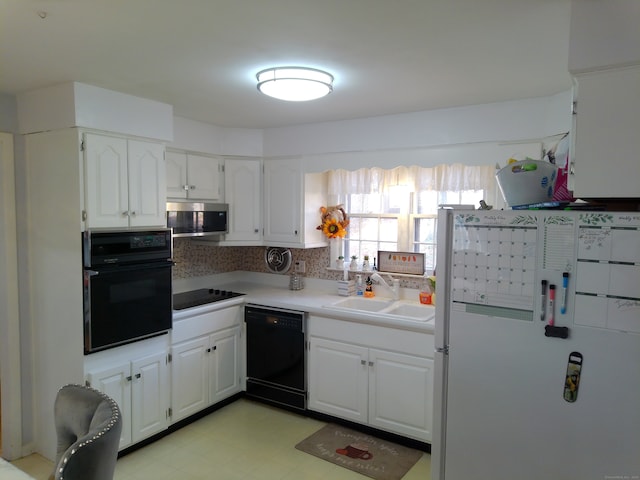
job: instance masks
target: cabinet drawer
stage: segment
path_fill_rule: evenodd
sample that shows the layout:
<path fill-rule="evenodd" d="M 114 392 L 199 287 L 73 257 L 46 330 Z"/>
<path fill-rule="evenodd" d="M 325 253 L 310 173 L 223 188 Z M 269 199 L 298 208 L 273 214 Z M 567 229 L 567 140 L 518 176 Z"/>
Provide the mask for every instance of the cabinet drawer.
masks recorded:
<path fill-rule="evenodd" d="M 340 320 L 332 318 L 309 315 L 308 330 L 309 335 L 330 339 L 338 339 L 342 341 L 414 355 L 433 358 L 434 354 L 434 335 L 430 333 L 425 333 L 367 324 Z"/>
<path fill-rule="evenodd" d="M 175 344 L 184 341 L 188 339 L 204 335 L 223 329 L 239 325 L 241 318 L 241 306 L 231 307 L 213 311 L 191 317 L 185 318 L 174 322 L 173 325 L 171 344 Z"/>

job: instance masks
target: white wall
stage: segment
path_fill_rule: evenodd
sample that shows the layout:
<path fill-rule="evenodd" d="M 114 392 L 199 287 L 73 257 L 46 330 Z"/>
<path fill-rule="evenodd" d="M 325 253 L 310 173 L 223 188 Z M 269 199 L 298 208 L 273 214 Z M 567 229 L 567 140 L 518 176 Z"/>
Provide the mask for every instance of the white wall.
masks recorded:
<path fill-rule="evenodd" d="M 11 459 L 20 458 L 22 450 L 22 423 L 18 420 L 22 418 L 21 407 L 20 329 L 18 299 L 17 228 L 16 227 L 13 137 L 10 133 L 0 133 L 0 304 L 0 383 L 2 392 L 1 413 L 3 419 L 1 432 L 2 452 L 5 458 Z"/>
<path fill-rule="evenodd" d="M 172 140 L 173 124 L 173 106 L 163 103 L 77 82 L 68 82 L 16 95 L 18 97 L 18 118 L 20 133 L 24 134 L 75 127 L 82 127 L 168 141 Z"/>
<path fill-rule="evenodd" d="M 594 1 L 572 0 L 571 7 L 570 33 L 568 67 L 570 72 L 575 73 L 636 64 L 640 63 L 640 2 L 636 0 L 606 0 Z"/>
<path fill-rule="evenodd" d="M 19 386 L 4 389 L 4 396 L 11 392 L 12 398 L 2 397 L 9 402 L 8 407 L 12 410 L 11 402 L 20 401 L 21 418 L 17 418 L 15 412 L 4 416 L 3 429 L 12 439 L 4 441 L 13 443 L 22 441 L 22 446 L 31 444 L 34 438 L 33 397 L 33 377 L 31 372 L 33 367 L 31 343 L 32 334 L 28 317 L 28 305 L 23 293 L 29 284 L 25 271 L 27 252 L 26 253 L 24 224 L 18 220 L 26 214 L 26 202 L 24 184 L 24 138 L 16 134 L 18 130 L 17 101 L 14 95 L 0 94 L 0 131 L 13 133 L 13 172 L 15 176 L 15 186 L 11 185 L 12 179 L 4 178 L 1 189 L 3 195 L 8 193 L 10 188 L 15 195 L 14 209 L 17 220 L 16 228 L 17 240 L 18 286 L 19 299 L 12 298 L 6 308 L 13 312 L 18 310 L 20 319 L 19 324 L 20 357 L 17 365 L 2 366 L 12 369 L 10 375 L 19 375 Z M 4 322 L 10 321 L 10 317 L 0 316 L 0 320 L 3 324 L 0 330 L 15 333 L 13 326 Z M 6 459 L 15 453 L 18 448 L 13 446 L 2 449 Z M 3 202 L 2 206 L 5 210 L 3 223 L 9 214 L 6 209 L 12 207 Z M 2 225 L 0 228 L 5 236 L 12 233 Z M 3 377 L 2 382 L 15 380 Z M 19 453 L 29 453 L 28 448 Z M 12 368 L 20 368 L 17 372 Z M 10 244 L 5 243 L 5 249 Z M 3 403 L 3 410 L 7 407 Z"/>
<path fill-rule="evenodd" d="M 314 155 L 324 153 L 374 151 L 394 151 L 439 146 L 493 142 L 503 142 L 529 140 L 569 131 L 571 126 L 571 91 L 566 91 L 553 96 L 484 105 L 435 110 L 370 118 L 268 129 L 264 130 L 264 145 L 263 152 L 265 157 L 298 155 Z"/>
<path fill-rule="evenodd" d="M 174 116 L 174 131 L 173 142 L 167 143 L 167 147 L 204 153 L 235 156 L 262 157 L 262 130 L 254 129 L 236 129 L 224 128 L 185 118 Z"/>
<path fill-rule="evenodd" d="M 261 130 L 251 129 L 229 129 L 174 116 L 174 140 L 168 147 L 220 155 L 277 157 L 282 156 L 303 156 L 307 158 L 306 164 L 308 172 L 318 172 L 333 168 L 358 168 L 367 166 L 430 165 L 460 161 L 470 164 L 485 164 L 496 152 L 499 145 L 515 144 L 513 154 L 518 152 L 517 144 L 527 144 L 571 129 L 571 90 L 553 96 L 499 103 L 332 122 L 302 125 Z M 466 155 L 475 150 L 477 154 Z"/>

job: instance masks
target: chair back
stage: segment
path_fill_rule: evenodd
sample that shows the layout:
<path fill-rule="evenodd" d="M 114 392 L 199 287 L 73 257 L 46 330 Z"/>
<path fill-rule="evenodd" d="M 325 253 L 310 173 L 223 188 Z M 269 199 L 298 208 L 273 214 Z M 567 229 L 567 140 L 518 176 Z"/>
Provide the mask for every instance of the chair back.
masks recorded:
<path fill-rule="evenodd" d="M 54 413 L 57 438 L 57 452 L 56 465 L 53 477 L 57 480 L 112 480 L 115 469 L 122 426 L 122 417 L 117 403 L 104 393 L 86 386 L 71 384 L 63 387 L 59 390 L 55 400 Z"/>

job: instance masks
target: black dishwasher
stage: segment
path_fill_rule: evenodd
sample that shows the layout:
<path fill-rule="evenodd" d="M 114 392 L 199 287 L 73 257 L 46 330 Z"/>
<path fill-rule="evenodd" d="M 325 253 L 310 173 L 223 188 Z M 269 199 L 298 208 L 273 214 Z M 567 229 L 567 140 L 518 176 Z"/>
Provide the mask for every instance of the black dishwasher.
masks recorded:
<path fill-rule="evenodd" d="M 301 410 L 306 410 L 305 347 L 305 312 L 250 305 L 246 305 L 245 310 L 247 353 L 247 395 L 269 403 Z"/>

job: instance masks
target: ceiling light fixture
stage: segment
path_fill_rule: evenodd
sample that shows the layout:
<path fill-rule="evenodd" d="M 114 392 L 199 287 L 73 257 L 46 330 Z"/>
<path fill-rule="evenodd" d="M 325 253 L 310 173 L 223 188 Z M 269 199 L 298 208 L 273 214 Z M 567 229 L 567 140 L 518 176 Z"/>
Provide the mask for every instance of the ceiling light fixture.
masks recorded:
<path fill-rule="evenodd" d="M 302 67 L 276 67 L 263 70 L 256 74 L 258 90 L 264 94 L 281 100 L 290 101 L 307 101 L 317 99 L 328 95 L 333 89 L 333 76 L 326 72 L 317 69 Z"/>

